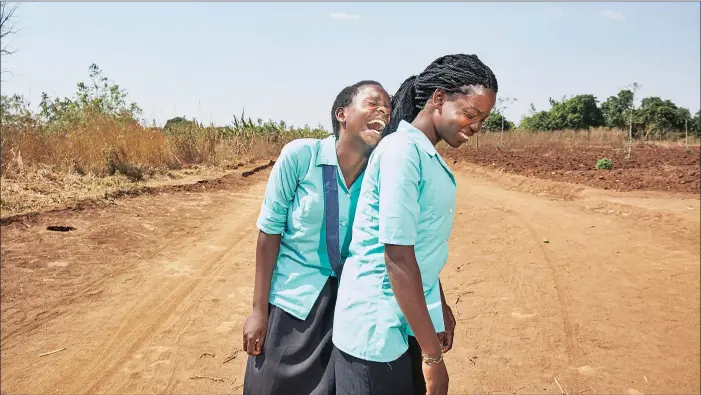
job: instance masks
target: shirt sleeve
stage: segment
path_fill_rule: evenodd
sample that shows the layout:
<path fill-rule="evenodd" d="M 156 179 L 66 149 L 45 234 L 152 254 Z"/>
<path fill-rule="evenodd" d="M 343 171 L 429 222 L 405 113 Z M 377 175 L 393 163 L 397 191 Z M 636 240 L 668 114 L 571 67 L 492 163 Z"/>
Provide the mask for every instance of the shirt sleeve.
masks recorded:
<path fill-rule="evenodd" d="M 298 178 L 301 149 L 301 146 L 291 143 L 282 148 L 280 155 L 274 165 L 267 183 L 263 202 L 257 222 L 257 226 L 260 231 L 269 234 L 283 234 L 286 226 L 288 210 L 296 192 Z"/>
<path fill-rule="evenodd" d="M 379 241 L 384 244 L 403 245 L 414 245 L 416 241 L 420 210 L 419 201 L 420 179 L 421 175 L 420 168 L 420 159 L 418 151 L 415 145 L 408 141 L 394 144 L 387 144 L 387 150 L 379 159 L 380 188 L 379 199 Z"/>

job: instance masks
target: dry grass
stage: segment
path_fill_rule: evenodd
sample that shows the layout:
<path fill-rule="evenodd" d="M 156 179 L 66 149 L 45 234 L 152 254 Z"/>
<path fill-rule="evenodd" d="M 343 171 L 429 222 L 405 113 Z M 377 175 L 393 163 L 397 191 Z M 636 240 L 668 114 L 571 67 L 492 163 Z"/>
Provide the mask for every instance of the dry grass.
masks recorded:
<path fill-rule="evenodd" d="M 86 199 L 95 199 L 113 192 L 128 190 L 144 186 L 184 183 L 194 177 L 213 178 L 221 176 L 233 165 L 247 164 L 260 159 L 276 158 L 284 144 L 295 138 L 312 136 L 309 130 L 297 130 L 288 132 L 257 130 L 241 130 L 224 136 L 220 128 L 190 126 L 166 132 L 159 128 L 145 128 L 135 122 L 118 122 L 113 119 L 96 117 L 67 131 L 47 133 L 31 124 L 3 126 L 0 136 L 1 182 L 0 210 L 3 217 L 30 212 L 54 209 Z M 571 149 L 578 147 L 603 147 L 622 148 L 627 146 L 627 132 L 618 130 L 596 129 L 589 131 L 530 132 L 518 131 L 503 133 L 480 133 L 469 145 L 482 147 L 493 146 L 502 149 L 519 151 L 534 147 L 547 147 Z M 684 146 L 686 142 L 682 140 L 653 143 L 671 146 Z M 698 137 L 689 140 L 690 145 L 699 145 Z"/>
<path fill-rule="evenodd" d="M 125 124 L 104 118 L 95 118 L 85 124 L 60 133 L 46 133 L 39 128 L 3 126 L 0 136 L 0 166 L 2 179 L 0 185 L 0 209 L 2 217 L 29 212 L 53 209 L 82 200 L 103 196 L 107 193 L 148 185 L 183 182 L 189 177 L 209 178 L 224 175 L 225 168 L 276 157 L 284 144 L 296 137 L 301 137 L 300 132 L 245 133 L 223 136 L 220 128 L 188 127 L 167 134 L 159 128 L 145 128 L 134 122 Z"/>
<path fill-rule="evenodd" d="M 62 133 L 46 133 L 38 129 L 22 129 L 3 128 L 1 141 L 2 177 L 13 178 L 33 168 L 48 167 L 58 173 L 73 173 L 98 176 L 112 175 L 129 166 L 137 168 L 148 174 L 183 168 L 193 164 L 221 165 L 234 161 L 238 162 L 275 155 L 289 139 L 276 135 L 276 139 L 238 136 L 221 138 L 216 128 L 194 128 L 170 135 L 157 128 L 145 128 L 136 123 L 123 124 L 105 119 L 96 119 L 83 126 L 78 126 Z"/>
<path fill-rule="evenodd" d="M 1 199 L 0 211 L 2 218 L 20 214 L 46 211 L 70 206 L 79 202 L 101 200 L 111 202 L 111 196 L 118 192 L 127 191 L 143 187 L 156 187 L 189 184 L 202 180 L 212 180 L 222 177 L 231 171 L 224 168 L 205 165 L 197 165 L 184 169 L 169 171 L 163 174 L 157 173 L 138 182 L 134 182 L 129 177 L 119 173 L 112 176 L 101 177 L 89 174 L 81 176 L 73 172 L 57 172 L 48 167 L 36 167 L 22 173 L 10 179 L 3 179 L 0 188 Z"/>
<path fill-rule="evenodd" d="M 477 138 L 473 138 L 470 144 L 473 145 L 501 147 L 505 149 L 524 149 L 530 147 L 561 147 L 565 148 L 588 147 L 626 148 L 628 144 L 628 132 L 623 130 L 599 128 L 588 131 L 581 131 L 569 130 L 550 132 L 533 132 L 520 130 L 504 133 L 497 132 L 487 133 L 480 133 Z M 683 134 L 677 134 L 664 141 L 635 141 L 634 145 L 658 144 L 656 145 L 684 146 L 686 142 Z M 699 139 L 694 136 L 689 136 L 689 146 L 699 146 Z"/>

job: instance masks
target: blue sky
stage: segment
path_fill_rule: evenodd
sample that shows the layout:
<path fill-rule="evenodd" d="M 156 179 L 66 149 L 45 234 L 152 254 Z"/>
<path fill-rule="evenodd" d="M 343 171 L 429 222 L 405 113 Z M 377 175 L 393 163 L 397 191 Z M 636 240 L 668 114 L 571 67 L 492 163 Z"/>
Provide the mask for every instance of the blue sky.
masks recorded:
<path fill-rule="evenodd" d="M 533 102 L 538 110 L 548 108 L 548 99 L 590 92 L 602 101 L 634 81 L 641 83 L 640 96 L 661 96 L 695 112 L 699 109 L 701 88 L 699 3 L 276 3 L 82 3 L 21 3 L 14 22 L 22 30 L 9 42 L 18 52 L 3 60 L 3 67 L 12 73 L 3 75 L 2 94 L 21 93 L 36 106 L 43 90 L 52 96 L 72 96 L 77 82 L 87 80 L 89 64 L 96 63 L 110 79 L 121 85 L 144 110 L 143 117 L 162 123 L 173 116 L 195 117 L 205 122 L 228 124 L 245 107 L 247 116 L 282 120 L 297 125 L 322 125 L 330 129 L 330 108 L 337 93 L 345 86 L 362 79 L 377 79 L 392 94 L 404 79 L 423 70 L 433 59 L 448 53 L 475 53 L 493 69 L 499 81 L 499 95 L 518 98 L 505 113 L 517 122 Z"/>

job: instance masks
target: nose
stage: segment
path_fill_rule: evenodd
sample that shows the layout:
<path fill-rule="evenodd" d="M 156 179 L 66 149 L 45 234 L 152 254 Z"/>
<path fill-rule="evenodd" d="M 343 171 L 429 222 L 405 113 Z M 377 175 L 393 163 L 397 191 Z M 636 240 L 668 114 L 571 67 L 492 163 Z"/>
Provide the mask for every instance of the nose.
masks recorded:
<path fill-rule="evenodd" d="M 477 123 L 472 125 L 471 127 L 474 133 L 478 133 L 481 129 L 482 123 L 481 121 Z"/>
<path fill-rule="evenodd" d="M 380 106 L 379 108 L 378 106 L 378 111 L 382 113 L 384 116 L 388 118 L 390 113 L 390 111 L 388 107 L 384 106 Z"/>

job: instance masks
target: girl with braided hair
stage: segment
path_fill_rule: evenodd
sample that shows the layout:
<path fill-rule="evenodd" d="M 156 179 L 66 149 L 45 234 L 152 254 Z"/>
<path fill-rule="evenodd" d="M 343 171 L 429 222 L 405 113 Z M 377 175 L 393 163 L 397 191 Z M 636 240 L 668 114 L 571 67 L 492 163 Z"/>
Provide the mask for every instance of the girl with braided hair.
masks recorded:
<path fill-rule="evenodd" d="M 271 172 L 257 224 L 259 232 L 256 250 L 256 270 L 252 312 L 243 327 L 243 350 L 249 354 L 244 381 L 243 394 L 248 395 L 333 395 L 335 391 L 332 334 L 333 316 L 341 265 L 348 255 L 352 226 L 365 168 L 370 154 L 382 137 L 382 132 L 390 119 L 390 98 L 382 86 L 375 81 L 362 81 L 342 89 L 334 102 L 331 113 L 334 135 L 324 139 L 299 139 L 285 145 Z"/>
<path fill-rule="evenodd" d="M 413 395 L 417 394 L 446 395 L 448 388 L 448 374 L 442 358 L 452 343 L 451 316 L 444 319 L 445 303 L 438 275 L 448 259 L 448 243 L 453 223 L 456 195 L 455 178 L 434 146 L 442 140 L 455 149 L 477 132 L 495 104 L 498 82 L 493 72 L 474 55 L 445 55 L 432 63 L 420 75 L 406 79 L 392 99 L 392 115 L 386 136 L 374 151 L 369 161 L 360 194 L 348 259 L 345 263 L 338 293 L 333 330 L 337 395 Z M 413 336 L 419 357 L 412 356 L 410 344 Z M 420 371 L 413 374 L 412 358 L 417 360 Z"/>

